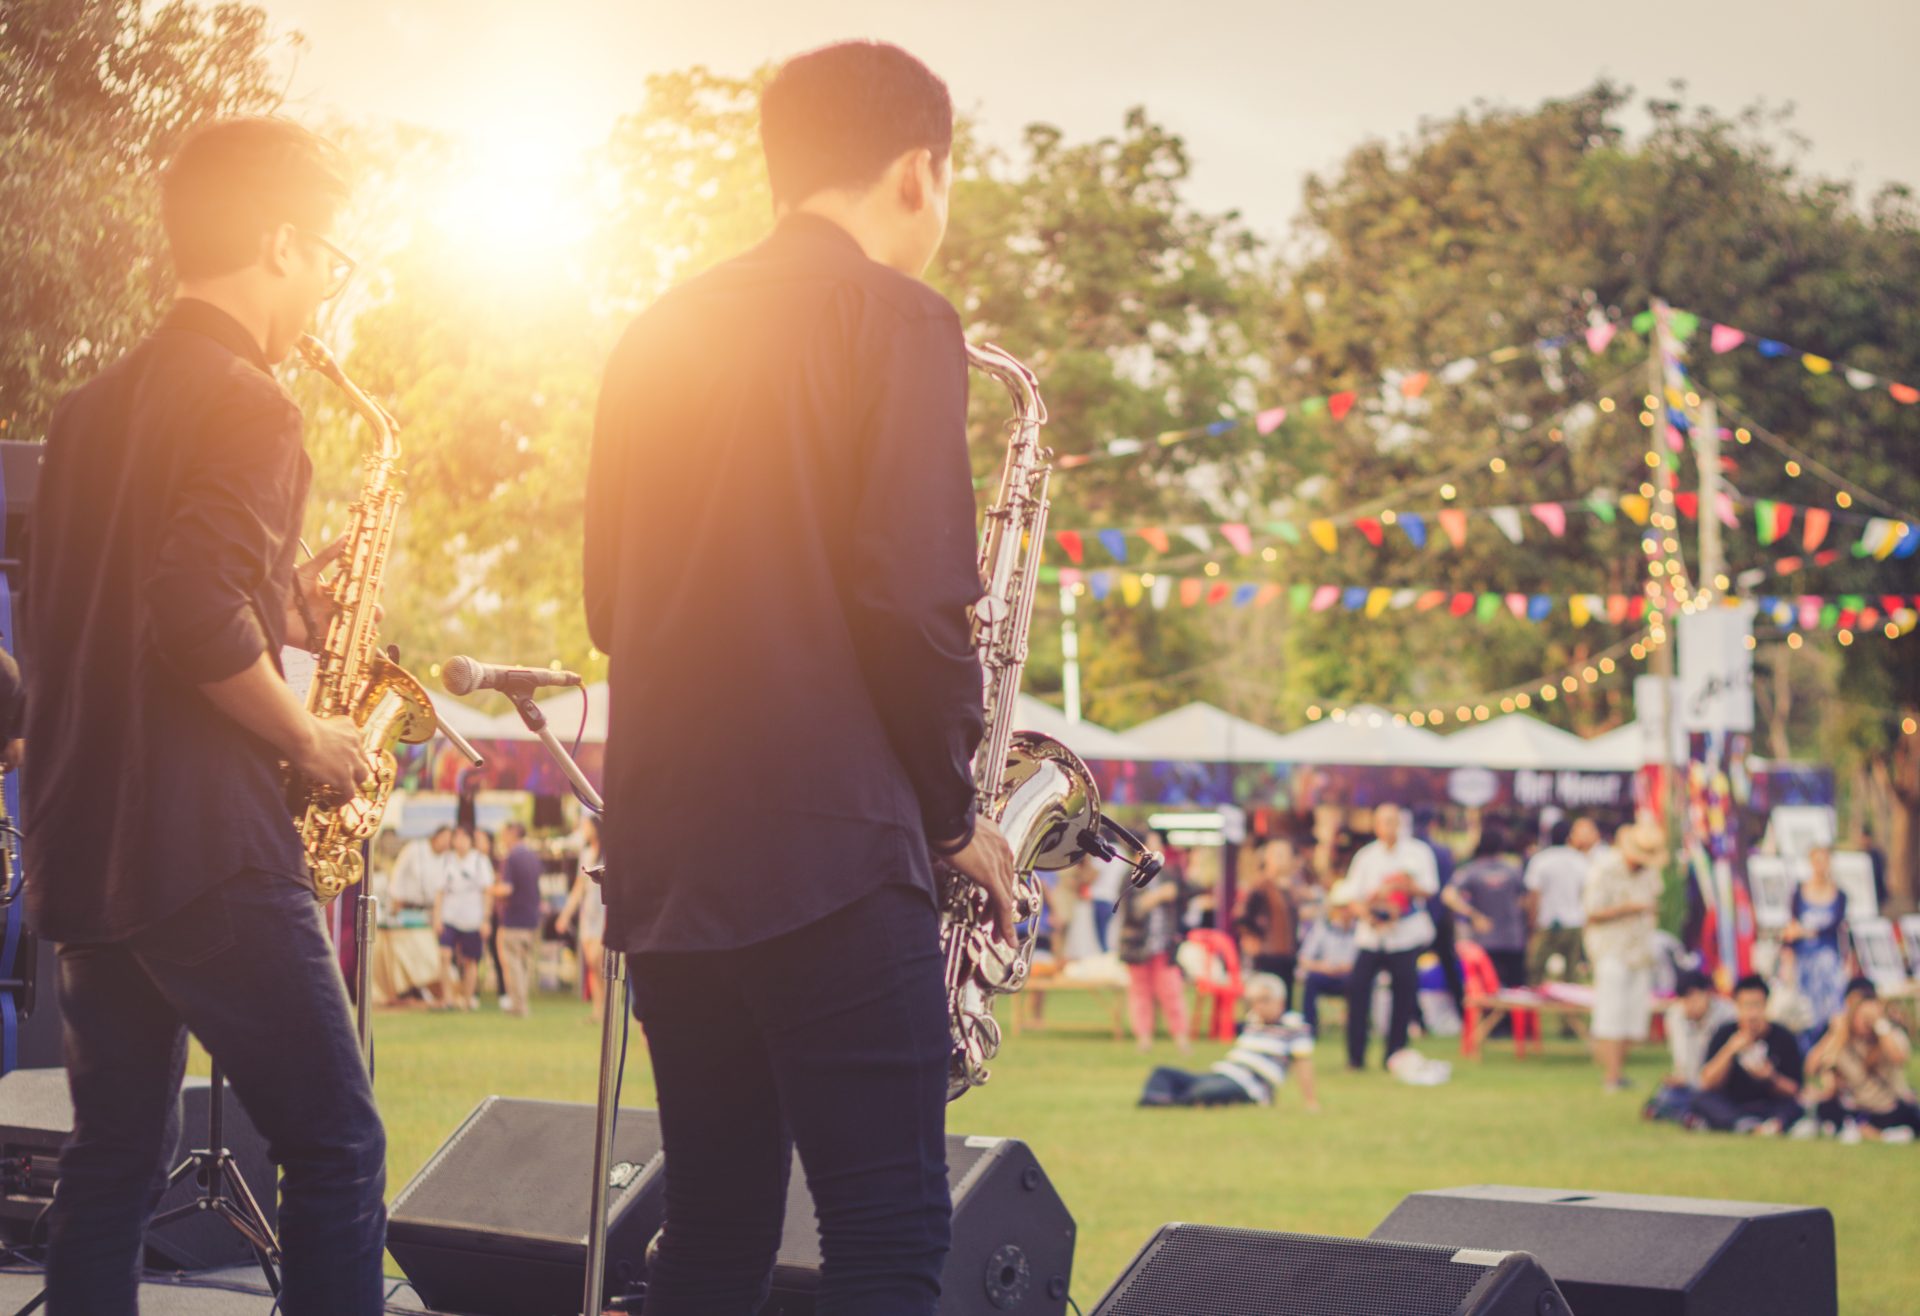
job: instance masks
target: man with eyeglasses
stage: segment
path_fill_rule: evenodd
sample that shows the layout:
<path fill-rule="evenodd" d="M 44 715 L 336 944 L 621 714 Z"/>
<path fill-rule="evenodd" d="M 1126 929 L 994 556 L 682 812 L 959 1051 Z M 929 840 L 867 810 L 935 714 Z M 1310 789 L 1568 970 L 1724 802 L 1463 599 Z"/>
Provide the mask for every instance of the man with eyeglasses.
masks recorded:
<path fill-rule="evenodd" d="M 332 147 L 293 123 L 256 117 L 212 123 L 186 139 L 161 179 L 162 210 L 179 296 L 151 335 L 57 407 L 48 431 L 22 628 L 32 760 L 24 779 L 27 911 L 37 933 L 59 944 L 65 1051 L 75 1114 L 47 1227 L 50 1311 L 108 1316 L 134 1312 L 143 1233 L 178 1141 L 177 1099 L 190 1031 L 216 1059 L 283 1170 L 280 1228 L 286 1316 L 355 1316 L 382 1311 L 384 1138 L 338 969 L 304 873 L 304 857 L 282 793 L 282 762 L 343 795 L 372 770 L 349 719 L 315 719 L 285 683 L 278 656 L 284 643 L 310 647 L 327 618 L 316 580 L 327 555 L 295 567 L 310 472 L 297 409 L 270 372 L 353 268 L 326 236 L 348 190 Z"/>

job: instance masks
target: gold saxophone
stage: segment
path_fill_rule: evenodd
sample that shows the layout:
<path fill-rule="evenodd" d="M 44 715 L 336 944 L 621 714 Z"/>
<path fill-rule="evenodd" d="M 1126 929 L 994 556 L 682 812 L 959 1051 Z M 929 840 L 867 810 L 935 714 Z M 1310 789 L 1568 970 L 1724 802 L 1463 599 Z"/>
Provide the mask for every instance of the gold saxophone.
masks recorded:
<path fill-rule="evenodd" d="M 391 415 L 346 376 L 325 346 L 308 334 L 295 345 L 301 362 L 336 385 L 372 430 L 375 442 L 364 458 L 364 476 L 358 501 L 353 505 L 340 563 L 327 587 L 334 605 L 305 704 L 315 717 L 348 716 L 361 728 L 362 743 L 374 766 L 374 776 L 346 801 L 293 775 L 288 799 L 306 852 L 309 878 L 318 901 L 330 900 L 364 877 L 362 843 L 376 832 L 397 776 L 393 744 L 426 742 L 439 725 L 429 695 L 417 680 L 377 646 L 378 599 L 403 493 L 398 485 L 398 426 Z"/>
<path fill-rule="evenodd" d="M 986 892 L 956 870 L 943 866 L 938 876 L 941 945 L 951 1038 L 948 1100 L 987 1080 L 1002 1037 L 992 1009 L 995 995 L 1021 990 L 1029 975 L 1046 891 L 1038 872 L 1067 868 L 1089 853 L 1108 860 L 1124 853 L 1133 868 L 1133 882 L 1142 886 L 1158 872 L 1164 860 L 1102 812 L 1097 785 L 1082 760 L 1061 742 L 1036 732 L 1015 730 L 1014 723 L 1047 520 L 1051 454 L 1039 441 L 1047 415 L 1033 372 L 997 345 L 967 346 L 969 363 L 1006 388 L 1013 406 L 1007 455 L 995 501 L 986 511 L 978 562 L 985 592 L 972 608 L 973 641 L 984 670 L 984 733 L 972 764 L 979 814 L 997 822 L 1012 850 L 1015 868 L 1014 915 L 1020 926 L 1012 947 L 997 940 Z"/>

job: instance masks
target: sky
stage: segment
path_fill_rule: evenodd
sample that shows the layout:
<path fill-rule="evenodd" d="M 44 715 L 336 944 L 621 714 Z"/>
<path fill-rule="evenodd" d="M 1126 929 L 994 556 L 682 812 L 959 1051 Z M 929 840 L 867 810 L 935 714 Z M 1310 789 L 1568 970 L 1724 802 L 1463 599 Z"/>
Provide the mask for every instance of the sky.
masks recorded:
<path fill-rule="evenodd" d="M 596 145 L 619 115 L 638 106 L 646 74 L 701 64 L 730 75 L 834 39 L 857 36 L 895 40 L 931 64 L 993 141 L 1011 146 L 1026 123 L 1045 120 L 1079 140 L 1117 131 L 1134 104 L 1186 139 L 1194 164 L 1189 199 L 1206 210 L 1239 209 L 1258 231 L 1279 238 L 1297 210 L 1302 182 L 1369 138 L 1403 139 L 1423 117 L 1445 117 L 1477 101 L 1520 107 L 1580 90 L 1602 75 L 1653 94 L 1682 78 L 1692 99 L 1729 113 L 1759 100 L 1795 106 L 1808 169 L 1871 189 L 1891 180 L 1920 186 L 1920 0 L 1627 0 L 1496 3 L 1491 0 L 1268 0 L 1023 0 L 802 0 L 543 0 L 263 0 L 273 24 L 306 37 L 288 84 L 295 111 L 397 119 L 449 130 L 537 131 L 565 154 Z"/>

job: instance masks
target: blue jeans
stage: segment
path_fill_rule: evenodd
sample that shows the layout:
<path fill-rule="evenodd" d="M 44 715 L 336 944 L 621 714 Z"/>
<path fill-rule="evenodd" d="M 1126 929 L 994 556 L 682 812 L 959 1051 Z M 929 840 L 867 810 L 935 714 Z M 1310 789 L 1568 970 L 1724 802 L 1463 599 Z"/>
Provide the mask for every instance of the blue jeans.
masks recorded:
<path fill-rule="evenodd" d="M 383 1310 L 385 1142 L 339 972 L 309 887 L 294 877 L 245 871 L 123 942 L 61 945 L 59 952 L 67 1066 L 75 1116 L 49 1218 L 49 1316 L 127 1316 L 135 1312 L 143 1233 L 159 1198 L 180 1135 L 178 1098 L 190 1030 L 220 1064 L 283 1174 L 279 1217 L 285 1316 L 370 1316 Z M 186 1147 L 200 1147 L 203 1130 L 187 1130 Z"/>
<path fill-rule="evenodd" d="M 1116 902 L 1095 898 L 1091 901 L 1096 934 L 1101 951 L 1106 951 L 1112 949 L 1109 942 L 1109 931 L 1116 908 Z"/>
<path fill-rule="evenodd" d="M 822 1268 L 814 1310 L 821 1316 L 934 1316 L 951 1234 L 944 1126 L 949 1040 L 935 909 L 923 891 L 889 884 L 797 931 L 732 951 L 633 954 L 629 970 L 654 1067 L 667 1166 L 665 1226 L 647 1281 L 646 1316 L 752 1316 L 765 1300 L 782 1232 L 789 1172 L 797 1147 L 820 1221 Z"/>
<path fill-rule="evenodd" d="M 1144 1107 L 1183 1106 L 1214 1106 L 1253 1103 L 1253 1098 L 1232 1078 L 1216 1073 L 1198 1073 L 1160 1066 L 1150 1074 L 1137 1104 Z"/>
<path fill-rule="evenodd" d="M 1317 1038 L 1319 1015 L 1319 999 L 1324 996 L 1345 997 L 1349 974 L 1332 975 L 1309 971 L 1304 978 L 1301 990 L 1301 1012 L 1308 1028 Z"/>

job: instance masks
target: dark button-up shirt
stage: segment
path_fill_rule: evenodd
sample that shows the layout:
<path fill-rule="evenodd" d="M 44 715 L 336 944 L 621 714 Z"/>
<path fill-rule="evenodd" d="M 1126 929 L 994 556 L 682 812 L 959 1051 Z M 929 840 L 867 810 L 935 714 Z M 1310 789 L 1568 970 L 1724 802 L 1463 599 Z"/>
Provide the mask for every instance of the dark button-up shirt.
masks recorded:
<path fill-rule="evenodd" d="M 608 365 L 594 438 L 586 515 L 585 599 L 593 642 L 610 657 L 611 719 L 605 776 L 608 944 L 633 951 L 718 949 L 756 943 L 816 920 L 889 881 L 933 889 L 927 842 L 961 836 L 972 824 L 970 760 L 982 730 L 982 680 L 966 612 L 981 591 L 965 420 L 969 367 L 956 311 L 925 285 L 868 259 L 850 236 L 827 220 L 788 216 L 762 245 L 667 294 L 632 325 Z"/>
<path fill-rule="evenodd" d="M 32 530 L 22 640 L 32 761 L 23 772 L 28 914 L 39 933 L 59 942 L 116 941 L 165 916 L 242 868 L 299 873 L 303 858 L 283 794 L 277 751 L 220 712 L 198 687 L 238 674 L 282 645 L 300 522 L 310 477 L 299 412 L 268 371 L 257 343 L 232 317 L 204 302 L 181 300 L 142 344 L 60 403 L 52 419 Z"/>

